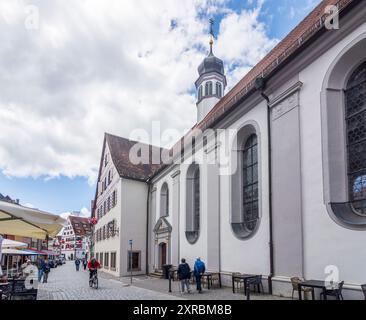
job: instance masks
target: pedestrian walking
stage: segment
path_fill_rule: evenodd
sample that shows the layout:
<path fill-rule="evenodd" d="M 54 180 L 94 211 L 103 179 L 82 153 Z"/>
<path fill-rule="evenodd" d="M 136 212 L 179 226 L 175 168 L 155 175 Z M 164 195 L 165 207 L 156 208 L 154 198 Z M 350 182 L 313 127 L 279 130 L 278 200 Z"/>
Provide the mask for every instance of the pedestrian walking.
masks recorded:
<path fill-rule="evenodd" d="M 80 260 L 77 258 L 75 261 L 76 271 L 79 271 L 80 265 Z"/>
<path fill-rule="evenodd" d="M 191 277 L 191 271 L 190 267 L 184 258 L 181 259 L 181 263 L 178 267 L 178 269 L 177 271 L 178 277 L 181 283 L 182 293 L 184 293 L 186 288 L 188 293 L 190 293 L 190 286 L 189 282 Z"/>
<path fill-rule="evenodd" d="M 44 263 L 45 265 L 44 259 L 40 257 L 40 259 L 39 257 L 37 261 L 38 275 L 38 282 L 40 283 L 42 279 L 44 270 Z"/>
<path fill-rule="evenodd" d="M 50 266 L 48 259 L 47 258 L 44 260 L 43 269 L 43 283 L 47 283 L 48 281 L 48 276 L 50 272 L 51 269 Z"/>
<path fill-rule="evenodd" d="M 202 289 L 201 280 L 202 276 L 205 272 L 206 269 L 205 266 L 204 262 L 199 258 L 197 258 L 195 263 L 194 266 L 194 274 L 196 282 L 197 290 L 200 293 L 202 293 Z"/>
<path fill-rule="evenodd" d="M 83 264 L 84 272 L 86 270 L 87 266 L 87 260 L 84 256 L 83 260 Z"/>

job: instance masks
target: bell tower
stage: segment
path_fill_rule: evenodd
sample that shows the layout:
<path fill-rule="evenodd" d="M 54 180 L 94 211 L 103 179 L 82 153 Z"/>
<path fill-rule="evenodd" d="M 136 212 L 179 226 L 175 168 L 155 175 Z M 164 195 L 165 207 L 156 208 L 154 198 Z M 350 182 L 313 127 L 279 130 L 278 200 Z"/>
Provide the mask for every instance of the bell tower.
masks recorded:
<path fill-rule="evenodd" d="M 224 69 L 224 65 L 222 60 L 218 58 L 213 54 L 214 34 L 213 27 L 214 21 L 210 18 L 210 42 L 209 40 L 210 50 L 208 56 L 203 61 L 198 68 L 199 77 L 195 83 L 197 95 L 197 122 L 201 122 L 210 111 L 224 95 L 225 89 L 227 84 Z"/>

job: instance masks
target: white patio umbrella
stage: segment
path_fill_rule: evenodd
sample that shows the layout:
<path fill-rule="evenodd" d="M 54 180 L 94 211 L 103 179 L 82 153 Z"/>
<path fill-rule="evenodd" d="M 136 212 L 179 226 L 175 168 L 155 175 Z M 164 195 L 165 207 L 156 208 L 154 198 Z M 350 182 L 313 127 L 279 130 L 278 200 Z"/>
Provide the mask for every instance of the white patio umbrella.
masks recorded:
<path fill-rule="evenodd" d="M 47 236 L 52 237 L 57 235 L 67 222 L 59 216 L 48 213 L 38 210 L 29 208 L 16 204 L 4 202 L 0 202 L 0 234 L 8 234 L 39 239 L 45 240 Z"/>
<path fill-rule="evenodd" d="M 29 245 L 28 244 L 21 242 L 8 239 L 4 239 L 1 246 L 3 250 L 5 249 L 12 248 L 25 248 Z M 4 254 L 5 251 L 3 251 Z"/>
<path fill-rule="evenodd" d="M 16 249 L 3 249 L 2 253 L 4 254 L 2 255 L 6 255 L 21 256 L 25 255 L 23 256 L 37 255 L 37 253 L 33 253 L 29 251 L 20 250 Z"/>

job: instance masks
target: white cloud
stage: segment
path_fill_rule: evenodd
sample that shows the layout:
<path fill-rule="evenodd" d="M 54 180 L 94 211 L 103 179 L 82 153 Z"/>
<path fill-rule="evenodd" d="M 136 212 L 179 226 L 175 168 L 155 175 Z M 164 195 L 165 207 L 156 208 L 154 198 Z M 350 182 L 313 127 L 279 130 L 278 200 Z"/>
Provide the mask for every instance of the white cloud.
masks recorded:
<path fill-rule="evenodd" d="M 0 8 L 4 17 L 0 16 L 0 76 L 0 169 L 8 176 L 56 177 L 62 174 L 69 177 L 82 176 L 88 177 L 91 182 L 95 181 L 104 131 L 127 137 L 133 129 L 142 128 L 149 130 L 152 121 L 160 120 L 163 130 L 172 127 L 182 131 L 192 126 L 196 118 L 195 98 L 191 95 L 197 75 L 197 67 L 206 53 L 202 48 L 207 47 L 207 15 L 216 12 L 226 12 L 221 24 L 219 37 L 215 51 L 218 56 L 224 59 L 228 67 L 228 82 L 232 86 L 275 44 L 274 40 L 268 39 L 264 25 L 258 22 L 261 4 L 254 10 L 235 13 L 225 7 L 226 0 L 143 1 L 97 0 L 65 2 L 61 0 L 48 1 L 0 0 Z M 24 27 L 25 5 L 30 3 L 39 7 L 39 30 L 28 30 Z"/>
<path fill-rule="evenodd" d="M 75 216 L 84 217 L 88 218 L 91 217 L 91 213 L 90 210 L 85 207 L 80 210 L 81 211 L 75 212 L 65 212 L 59 215 L 63 218 L 66 219 L 71 215 Z"/>

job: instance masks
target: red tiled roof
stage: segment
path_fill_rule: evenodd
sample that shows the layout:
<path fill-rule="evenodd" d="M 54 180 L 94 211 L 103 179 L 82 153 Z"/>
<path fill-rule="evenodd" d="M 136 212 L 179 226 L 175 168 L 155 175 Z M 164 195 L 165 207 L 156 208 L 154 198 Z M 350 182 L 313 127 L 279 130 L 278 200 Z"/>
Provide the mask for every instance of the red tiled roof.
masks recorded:
<path fill-rule="evenodd" d="M 150 177 L 154 175 L 157 170 L 161 168 L 161 164 L 135 164 L 131 163 L 130 158 L 130 150 L 138 143 L 142 148 L 146 147 L 150 149 L 150 160 L 152 159 L 151 154 L 155 154 L 158 155 L 158 159 L 160 159 L 161 152 L 165 149 L 157 147 L 134 141 L 124 138 L 106 133 L 105 135 L 106 141 L 108 144 L 113 162 L 120 176 L 128 179 L 132 179 L 142 181 L 147 181 Z"/>
<path fill-rule="evenodd" d="M 92 230 L 91 225 L 88 218 L 72 216 L 69 216 L 69 219 L 74 231 L 75 235 L 78 236 L 87 236 L 91 235 Z"/>

